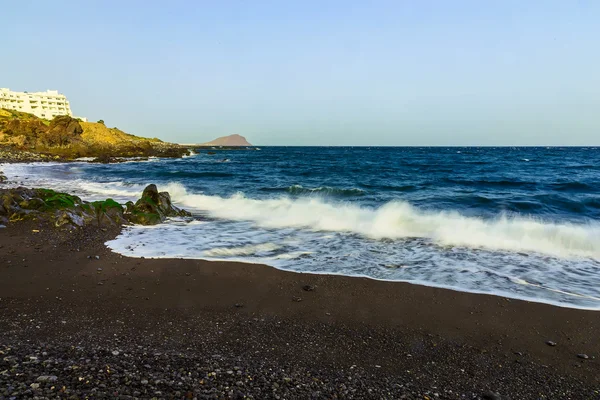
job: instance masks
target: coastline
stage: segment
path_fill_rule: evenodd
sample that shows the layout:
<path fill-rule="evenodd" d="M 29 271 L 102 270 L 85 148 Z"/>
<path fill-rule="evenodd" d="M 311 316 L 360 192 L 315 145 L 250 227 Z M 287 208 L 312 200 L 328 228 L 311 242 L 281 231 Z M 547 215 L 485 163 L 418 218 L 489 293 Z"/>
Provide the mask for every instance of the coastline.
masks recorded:
<path fill-rule="evenodd" d="M 482 398 L 487 391 L 498 392 L 504 398 L 595 398 L 600 382 L 600 366 L 595 358 L 600 352 L 600 344 L 593 339 L 600 328 L 600 313 L 403 283 L 332 275 L 314 275 L 282 271 L 265 265 L 173 259 L 140 259 L 123 257 L 107 249 L 104 243 L 118 235 L 120 228 L 100 230 L 91 226 L 68 234 L 22 222 L 0 230 L 0 294 L 0 339 L 3 346 L 30 353 L 32 346 L 58 350 L 77 345 L 84 352 L 121 348 L 135 355 L 137 344 L 162 354 L 181 353 L 198 365 L 212 366 L 212 362 L 232 363 L 260 375 L 265 367 L 304 372 L 290 379 L 300 382 L 296 386 L 278 382 L 285 377 L 266 378 L 268 391 L 245 381 L 235 391 L 258 398 L 308 398 L 306 390 L 320 398 L 340 397 L 357 398 L 437 398 Z M 302 386 L 307 373 L 323 376 L 321 390 Z M 223 383 L 205 371 L 205 388 Z M 342 390 L 340 385 L 350 388 L 360 381 L 363 395 Z M 70 371 L 57 371 L 57 379 L 68 382 L 72 377 Z M 142 397 L 152 397 L 148 384 L 136 389 Z M 198 382 L 186 384 L 196 394 Z M 152 388 L 155 392 L 170 393 L 168 388 Z M 21 378 L 35 382 L 35 377 L 24 374 Z M 588 354 L 589 359 L 578 358 L 577 354 Z M 358 381 L 347 380 L 357 373 Z"/>

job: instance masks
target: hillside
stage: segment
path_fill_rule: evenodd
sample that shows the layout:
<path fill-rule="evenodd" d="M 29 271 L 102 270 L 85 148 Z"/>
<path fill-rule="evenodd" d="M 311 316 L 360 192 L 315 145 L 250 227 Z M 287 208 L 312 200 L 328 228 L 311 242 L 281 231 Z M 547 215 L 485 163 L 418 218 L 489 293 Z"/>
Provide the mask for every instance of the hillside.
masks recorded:
<path fill-rule="evenodd" d="M 107 161 L 111 157 L 159 156 L 170 157 L 179 157 L 188 152 L 179 145 L 163 142 L 157 138 L 151 139 L 135 136 L 122 131 L 117 128 L 109 128 L 101 121 L 97 123 L 83 122 L 68 116 L 59 116 L 50 121 L 39 118 L 31 114 L 10 110 L 0 109 L 0 146 L 20 151 L 56 156 L 60 158 L 69 159 L 81 157 L 99 157 Z"/>
<path fill-rule="evenodd" d="M 242 136 L 237 134 L 232 135 L 220 137 L 210 142 L 200 144 L 200 146 L 229 146 L 233 147 L 238 146 L 253 146 L 246 139 L 246 138 Z"/>

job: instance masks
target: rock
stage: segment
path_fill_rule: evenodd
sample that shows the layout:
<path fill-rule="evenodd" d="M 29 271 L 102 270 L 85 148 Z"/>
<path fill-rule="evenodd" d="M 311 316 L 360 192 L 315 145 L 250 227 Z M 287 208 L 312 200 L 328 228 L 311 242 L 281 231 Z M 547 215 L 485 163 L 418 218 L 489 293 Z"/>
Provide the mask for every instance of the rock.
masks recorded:
<path fill-rule="evenodd" d="M 191 214 L 186 211 L 173 206 L 169 192 L 158 192 L 156 185 L 150 183 L 144 190 L 140 199 L 134 204 L 127 203 L 126 208 L 126 216 L 128 220 L 134 223 L 145 225 L 153 225 L 164 221 L 167 217 L 190 216 Z"/>
<path fill-rule="evenodd" d="M 70 143 L 71 139 L 81 135 L 83 133 L 83 129 L 80 124 L 78 120 L 73 118 L 69 116 L 63 115 L 65 116 L 58 116 L 51 120 L 47 134 L 54 135 L 58 134 L 62 137 L 64 137 L 65 143 L 59 143 L 60 145 L 64 145 Z"/>
<path fill-rule="evenodd" d="M 549 340 L 545 342 L 547 345 L 553 347 L 557 345 L 557 343 Z"/>
<path fill-rule="evenodd" d="M 37 220 L 50 223 L 62 230 L 74 230 L 90 225 L 94 225 L 102 227 L 118 227 L 125 224 L 136 223 L 147 225 L 151 225 L 163 222 L 167 217 L 188 216 L 192 214 L 173 206 L 169 193 L 165 192 L 159 193 L 155 185 L 149 185 L 144 191 L 141 199 L 134 203 L 128 202 L 125 207 L 111 199 L 100 201 L 90 202 L 82 201 L 79 197 L 46 189 L 30 189 L 21 187 L 10 189 L 0 189 L 0 224 L 5 225 L 9 222 L 15 222 L 21 220 Z"/>
<path fill-rule="evenodd" d="M 292 300 L 295 302 L 301 302 L 302 300 L 302 298 L 298 297 L 292 297 Z"/>
<path fill-rule="evenodd" d="M 55 227 L 61 227 L 66 226 L 70 228 L 77 227 L 83 227 L 85 224 L 85 220 L 83 216 L 76 211 L 68 210 L 60 211 L 57 216 L 55 222 Z"/>
<path fill-rule="evenodd" d="M 582 354 L 577 354 L 577 357 L 581 359 L 589 359 L 589 356 L 587 354 L 581 353 Z"/>
<path fill-rule="evenodd" d="M 119 351 L 115 350 L 113 352 L 112 350 L 112 354 L 113 356 L 117 356 L 119 355 Z"/>
<path fill-rule="evenodd" d="M 43 376 L 39 376 L 36 380 L 38 382 L 54 382 L 58 380 L 58 378 L 57 376 L 49 375 L 41 375 Z"/>
<path fill-rule="evenodd" d="M 34 383 L 30 384 L 30 387 L 34 390 L 38 389 L 40 386 L 40 384 L 38 383 Z"/>
<path fill-rule="evenodd" d="M 315 290 L 315 286 L 309 285 L 304 285 L 303 288 L 304 291 L 313 291 Z"/>
<path fill-rule="evenodd" d="M 95 163 L 104 163 L 102 164 L 115 163 L 119 161 L 115 158 L 107 154 L 104 154 L 97 157 L 93 160 L 90 162 Z"/>
<path fill-rule="evenodd" d="M 18 204 L 22 208 L 33 210 L 40 210 L 48 207 L 48 205 L 41 199 L 36 197 L 26 200 L 24 200 Z"/>
<path fill-rule="evenodd" d="M 0 171 L 0 183 L 4 183 L 8 181 L 8 178 L 4 175 L 2 171 Z"/>
<path fill-rule="evenodd" d="M 491 391 L 487 391 L 482 394 L 482 399 L 487 400 L 501 400 L 501 396 L 497 393 Z"/>

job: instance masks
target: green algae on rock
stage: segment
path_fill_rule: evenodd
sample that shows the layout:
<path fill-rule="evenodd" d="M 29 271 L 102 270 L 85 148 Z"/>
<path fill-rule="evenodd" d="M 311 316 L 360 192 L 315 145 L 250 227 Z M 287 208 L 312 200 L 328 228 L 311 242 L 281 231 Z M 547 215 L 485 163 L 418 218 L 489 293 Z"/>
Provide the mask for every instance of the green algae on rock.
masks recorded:
<path fill-rule="evenodd" d="M 87 202 L 76 196 L 47 189 L 38 188 L 32 189 L 22 187 L 10 189 L 0 189 L 0 223 L 15 222 L 22 220 L 37 220 L 51 222 L 58 228 L 71 229 L 80 228 L 87 225 L 104 226 L 118 226 L 131 223 L 147 225 L 159 224 L 169 217 L 181 217 L 190 216 L 191 214 L 174 206 L 167 192 L 158 192 L 156 185 L 149 185 L 144 191 L 141 199 L 135 203 L 129 202 L 126 208 L 111 198 L 101 201 Z"/>

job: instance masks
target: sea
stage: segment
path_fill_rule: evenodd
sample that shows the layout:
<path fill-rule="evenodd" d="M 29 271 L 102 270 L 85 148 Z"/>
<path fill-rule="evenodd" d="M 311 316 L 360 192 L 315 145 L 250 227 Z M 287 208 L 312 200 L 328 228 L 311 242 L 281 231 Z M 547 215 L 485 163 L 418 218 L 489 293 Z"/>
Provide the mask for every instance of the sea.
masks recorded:
<path fill-rule="evenodd" d="M 129 257 L 229 260 L 263 264 L 288 271 L 367 277 L 526 300 L 574 308 L 600 310 L 600 147 L 262 147 L 252 150 L 202 150 L 182 159 L 153 159 L 112 164 L 60 163 L 6 164 L 0 166 L 14 186 L 47 187 L 79 195 L 87 201 L 110 198 L 123 202 L 137 199 L 146 185 L 151 183 L 170 193 L 176 205 L 194 213 L 190 219 L 173 219 L 158 226 L 127 226 L 119 237 L 107 243 L 112 250 Z"/>

